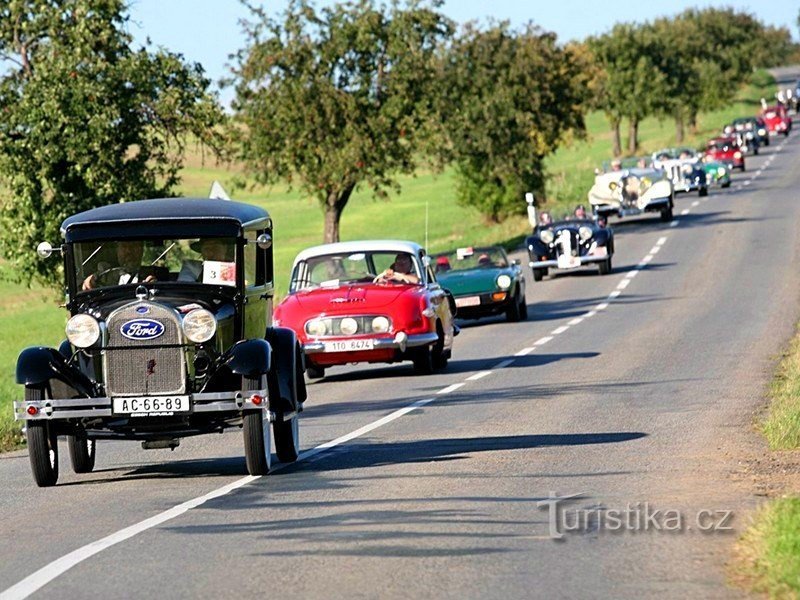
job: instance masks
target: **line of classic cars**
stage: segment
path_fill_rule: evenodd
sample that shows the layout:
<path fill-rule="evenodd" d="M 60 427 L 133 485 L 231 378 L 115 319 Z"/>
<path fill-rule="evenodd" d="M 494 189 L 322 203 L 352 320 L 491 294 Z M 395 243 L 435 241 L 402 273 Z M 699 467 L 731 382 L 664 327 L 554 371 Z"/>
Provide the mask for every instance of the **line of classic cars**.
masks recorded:
<path fill-rule="evenodd" d="M 246 468 L 251 475 L 265 475 L 271 468 L 272 440 L 278 461 L 295 462 L 300 450 L 299 417 L 307 397 L 306 380 L 324 377 L 327 368 L 354 363 L 394 363 L 410 361 L 419 375 L 446 368 L 459 330 L 456 320 L 501 315 L 512 323 L 527 319 L 526 278 L 520 263 L 499 246 L 470 246 L 430 255 L 417 243 L 398 240 L 374 240 L 328 244 L 305 249 L 294 258 L 288 295 L 274 308 L 273 221 L 264 209 L 228 200 L 174 198 L 136 201 L 96 208 L 66 218 L 61 226 L 62 242 L 55 248 L 44 241 L 36 251 L 45 260 L 56 254 L 62 259 L 68 316 L 65 339 L 57 349 L 39 346 L 23 349 L 17 360 L 16 381 L 24 388 L 24 399 L 13 403 L 15 418 L 24 422 L 33 479 L 41 487 L 56 485 L 59 475 L 59 437 L 66 437 L 71 466 L 77 474 L 93 471 L 99 440 L 137 440 L 145 449 L 176 448 L 182 438 L 240 428 Z M 656 213 L 663 222 L 672 220 L 676 191 L 707 193 L 709 185 L 730 186 L 730 168 L 745 168 L 741 143 L 731 136 L 711 139 L 704 155 L 687 147 L 661 149 L 650 156 L 614 161 L 598 172 L 588 193 L 591 215 L 582 206 L 567 218 L 539 220 L 525 241 L 533 281 L 540 281 L 550 272 L 595 265 L 601 275 L 611 273 L 616 239 L 608 218 Z M 789 132 L 772 120 L 772 108 L 760 120 L 746 119 L 733 122 L 759 135 Z"/>

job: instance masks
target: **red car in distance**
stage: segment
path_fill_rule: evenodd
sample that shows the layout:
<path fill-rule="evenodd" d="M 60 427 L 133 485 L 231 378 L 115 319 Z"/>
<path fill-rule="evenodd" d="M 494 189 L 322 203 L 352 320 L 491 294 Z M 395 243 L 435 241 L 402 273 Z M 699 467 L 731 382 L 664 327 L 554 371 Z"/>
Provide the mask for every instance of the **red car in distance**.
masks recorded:
<path fill-rule="evenodd" d="M 705 156 L 727 165 L 731 168 L 737 168 L 745 172 L 745 160 L 744 155 L 736 139 L 732 137 L 718 137 L 710 140 L 707 144 L 705 152 Z"/>
<path fill-rule="evenodd" d="M 428 373 L 444 368 L 451 355 L 454 336 L 458 331 L 454 324 L 455 302 L 451 294 L 439 285 L 424 250 L 416 243 L 393 240 L 377 240 L 327 244 L 303 250 L 295 259 L 292 271 L 289 294 L 275 309 L 273 322 L 294 330 L 305 353 L 306 373 L 310 379 L 323 377 L 326 368 L 358 362 L 391 363 L 410 360 L 418 373 Z"/>
<path fill-rule="evenodd" d="M 770 135 L 776 135 L 781 134 L 788 136 L 792 126 L 792 121 L 785 107 L 781 105 L 775 105 L 762 109 L 761 116 L 766 123 Z"/>

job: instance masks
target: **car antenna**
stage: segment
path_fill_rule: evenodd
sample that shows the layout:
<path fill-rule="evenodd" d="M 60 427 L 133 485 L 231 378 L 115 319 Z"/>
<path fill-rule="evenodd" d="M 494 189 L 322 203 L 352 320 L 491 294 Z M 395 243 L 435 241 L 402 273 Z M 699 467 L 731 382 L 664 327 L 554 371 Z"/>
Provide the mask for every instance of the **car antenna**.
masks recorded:
<path fill-rule="evenodd" d="M 429 200 L 430 199 L 426 198 L 425 207 L 425 252 L 429 252 L 428 236 L 429 230 Z"/>

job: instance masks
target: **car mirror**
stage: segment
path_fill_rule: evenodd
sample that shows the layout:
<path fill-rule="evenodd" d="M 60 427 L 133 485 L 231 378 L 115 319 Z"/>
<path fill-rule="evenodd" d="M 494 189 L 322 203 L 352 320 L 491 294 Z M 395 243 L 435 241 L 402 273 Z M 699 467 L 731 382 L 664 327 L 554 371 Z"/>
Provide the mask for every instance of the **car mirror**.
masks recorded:
<path fill-rule="evenodd" d="M 44 258 L 49 258 L 54 251 L 61 253 L 63 249 L 59 246 L 55 250 L 49 242 L 44 241 L 38 244 L 36 251 L 39 257 Z"/>
<path fill-rule="evenodd" d="M 272 245 L 272 239 L 270 235 L 266 233 L 262 233 L 257 237 L 256 242 L 260 249 L 265 250 L 269 249 Z"/>
<path fill-rule="evenodd" d="M 431 266 L 431 261 L 430 257 L 426 255 L 422 257 L 422 262 L 425 268 L 426 266 L 426 268 L 430 266 Z"/>

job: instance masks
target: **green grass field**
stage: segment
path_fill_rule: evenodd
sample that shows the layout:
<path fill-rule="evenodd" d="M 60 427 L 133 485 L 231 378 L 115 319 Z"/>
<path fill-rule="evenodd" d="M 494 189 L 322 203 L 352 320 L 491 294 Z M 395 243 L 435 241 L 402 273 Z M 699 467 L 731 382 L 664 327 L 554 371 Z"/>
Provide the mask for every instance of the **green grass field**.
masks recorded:
<path fill-rule="evenodd" d="M 437 175 L 421 169 L 416 175 L 400 177 L 401 192 L 387 201 L 375 200 L 368 191 L 357 191 L 346 208 L 341 221 L 341 240 L 392 238 L 426 242 L 426 212 L 428 224 L 428 249 L 433 252 L 465 244 L 499 243 L 512 245 L 520 241 L 529 228 L 526 217 L 516 217 L 499 224 L 489 223 L 475 211 L 458 206 L 455 200 L 453 174 L 451 169 Z M 213 180 L 219 180 L 237 200 L 260 205 L 268 209 L 274 222 L 276 284 L 278 295 L 286 293 L 290 264 L 298 251 L 322 241 L 323 216 L 317 201 L 280 186 L 266 187 L 249 182 L 233 193 L 243 174 L 240 165 L 218 165 L 197 150 L 190 148 L 178 193 L 188 196 L 207 196 Z M 18 429 L 12 419 L 10 403 L 23 392 L 14 382 L 15 361 L 20 350 L 29 345 L 55 345 L 62 339 L 65 314 L 48 291 L 0 282 L 0 330 L 3 342 L 0 359 L 0 449 L 7 449 L 19 440 Z M 606 119 L 598 112 L 587 116 L 588 138 L 558 152 L 547 161 L 550 176 L 548 210 L 564 210 L 586 201 L 586 195 L 593 181 L 593 169 L 610 157 L 611 137 Z M 746 86 L 732 107 L 700 116 L 698 134 L 685 142 L 698 145 L 735 117 L 756 113 L 760 96 L 771 95 L 774 83 L 765 79 L 760 86 Z M 673 122 L 648 119 L 640 125 L 642 151 L 651 151 L 674 143 Z"/>

